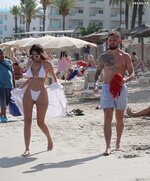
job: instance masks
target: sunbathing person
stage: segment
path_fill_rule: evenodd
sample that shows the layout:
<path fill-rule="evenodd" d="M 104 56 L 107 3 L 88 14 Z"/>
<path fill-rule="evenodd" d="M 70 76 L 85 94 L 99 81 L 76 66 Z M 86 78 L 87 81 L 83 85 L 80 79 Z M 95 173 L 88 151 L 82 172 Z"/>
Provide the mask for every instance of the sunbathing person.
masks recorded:
<path fill-rule="evenodd" d="M 131 117 L 137 117 L 146 116 L 150 116 L 150 107 L 148 107 L 142 110 L 138 111 L 136 111 L 136 112 L 131 110 L 131 108 L 127 108 L 126 114 Z"/>

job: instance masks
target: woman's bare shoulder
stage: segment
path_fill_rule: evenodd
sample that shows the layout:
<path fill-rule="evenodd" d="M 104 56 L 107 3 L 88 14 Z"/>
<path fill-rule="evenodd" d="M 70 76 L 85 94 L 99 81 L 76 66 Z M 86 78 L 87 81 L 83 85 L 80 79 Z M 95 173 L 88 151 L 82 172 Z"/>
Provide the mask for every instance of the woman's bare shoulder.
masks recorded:
<path fill-rule="evenodd" d="M 29 67 L 32 63 L 34 61 L 30 60 L 27 62 L 27 67 Z"/>
<path fill-rule="evenodd" d="M 51 61 L 48 59 L 47 59 L 43 61 L 44 65 L 46 66 L 51 65 Z"/>

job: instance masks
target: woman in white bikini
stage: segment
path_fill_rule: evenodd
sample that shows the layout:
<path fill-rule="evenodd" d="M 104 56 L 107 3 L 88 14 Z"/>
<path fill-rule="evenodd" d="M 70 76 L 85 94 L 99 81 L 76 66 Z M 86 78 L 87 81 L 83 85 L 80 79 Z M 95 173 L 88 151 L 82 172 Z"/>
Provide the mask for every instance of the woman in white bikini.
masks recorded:
<path fill-rule="evenodd" d="M 30 155 L 29 149 L 31 133 L 32 113 L 34 104 L 36 105 L 37 115 L 37 123 L 40 128 L 46 136 L 47 138 L 48 143 L 47 150 L 52 150 L 53 146 L 53 143 L 47 126 L 44 121 L 46 112 L 48 107 L 48 96 L 46 88 L 44 83 L 45 81 L 46 75 L 49 73 L 51 75 L 53 82 L 57 82 L 56 76 L 54 73 L 53 68 L 50 62 L 47 57 L 46 53 L 41 45 L 36 44 L 31 47 L 31 48 L 29 52 L 31 57 L 31 61 L 28 62 L 27 67 L 26 76 L 28 77 L 27 81 L 19 88 L 26 88 L 25 91 L 23 98 L 23 103 L 24 123 L 24 131 L 25 147 L 25 151 L 22 155 L 22 156 L 26 156 Z"/>

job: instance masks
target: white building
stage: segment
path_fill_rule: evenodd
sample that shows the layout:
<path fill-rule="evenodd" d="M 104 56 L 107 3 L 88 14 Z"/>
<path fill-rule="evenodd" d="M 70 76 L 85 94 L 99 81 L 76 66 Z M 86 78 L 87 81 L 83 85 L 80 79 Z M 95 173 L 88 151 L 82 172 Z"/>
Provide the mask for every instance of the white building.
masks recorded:
<path fill-rule="evenodd" d="M 120 17 L 120 6 L 116 6 L 116 5 L 113 6 L 109 4 L 109 0 L 77 0 L 76 3 L 75 7 L 71 10 L 69 15 L 67 16 L 66 17 L 66 24 L 65 29 L 69 30 L 74 29 L 81 26 L 86 27 L 91 23 L 92 24 L 94 23 L 101 27 L 105 29 L 115 29 L 119 27 L 124 27 L 125 21 L 125 6 L 123 2 L 122 3 L 122 13 Z M 9 11 L 5 9 L 4 11 L 0 10 L 0 41 L 4 41 L 4 37 L 11 37 L 14 31 L 13 32 L 14 26 L 14 21 L 13 16 Z M 56 7 L 52 6 L 51 6 L 47 9 L 46 30 L 47 31 L 62 30 L 62 17 L 59 13 L 59 11 Z M 143 22 L 143 23 L 150 27 L 149 11 L 150 13 L 150 3 L 146 2 L 144 7 Z M 37 19 L 33 19 L 31 23 L 30 31 L 41 31 L 42 29 L 42 22 L 38 17 Z M 18 26 L 21 30 L 25 30 L 25 23 L 22 17 L 18 19 Z M 129 22 L 131 22 L 132 12 L 132 8 L 130 8 L 129 17 Z M 129 27 L 130 29 L 130 24 Z"/>

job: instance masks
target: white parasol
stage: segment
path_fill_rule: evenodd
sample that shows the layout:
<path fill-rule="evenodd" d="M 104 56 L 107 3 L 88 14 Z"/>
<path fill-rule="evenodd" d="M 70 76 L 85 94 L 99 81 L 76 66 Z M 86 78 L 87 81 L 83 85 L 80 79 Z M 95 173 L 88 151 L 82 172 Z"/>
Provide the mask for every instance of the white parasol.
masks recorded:
<path fill-rule="evenodd" d="M 13 45 L 13 46 L 22 47 L 29 43 L 30 43 L 36 39 L 37 38 L 30 37 L 29 38 L 25 38 L 17 40 L 15 42 Z"/>
<path fill-rule="evenodd" d="M 51 36 L 43 36 L 45 37 L 41 37 L 37 38 L 30 42 L 28 42 L 21 47 L 25 48 L 29 48 L 34 44 L 39 44 L 43 46 L 48 43 L 55 38 L 57 37 Z"/>
<path fill-rule="evenodd" d="M 44 48 L 47 49 L 54 50 L 58 50 L 65 51 L 73 49 L 79 49 L 85 47 L 83 46 L 88 46 L 88 45 L 92 47 L 97 47 L 97 45 L 93 43 L 92 43 L 79 39 L 65 36 L 63 37 L 56 37 L 44 45 Z"/>
<path fill-rule="evenodd" d="M 7 41 L 9 42 L 2 43 L 1 42 L 0 47 L 6 47 L 13 46 L 16 41 Z"/>

